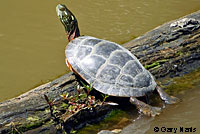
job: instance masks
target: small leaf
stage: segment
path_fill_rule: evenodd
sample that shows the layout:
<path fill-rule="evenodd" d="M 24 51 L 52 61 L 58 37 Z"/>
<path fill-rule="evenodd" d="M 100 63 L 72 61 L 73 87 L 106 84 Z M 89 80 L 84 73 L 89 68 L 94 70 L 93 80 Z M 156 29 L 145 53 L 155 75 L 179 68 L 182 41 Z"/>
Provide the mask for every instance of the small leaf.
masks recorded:
<path fill-rule="evenodd" d="M 68 105 L 69 104 L 63 103 L 62 103 L 61 107 L 64 108 L 66 108 Z"/>
<path fill-rule="evenodd" d="M 45 113 L 50 113 L 50 109 L 45 109 Z"/>
<path fill-rule="evenodd" d="M 35 116 L 31 117 L 28 117 L 27 120 L 30 121 L 38 121 L 39 119 L 39 117 Z"/>
<path fill-rule="evenodd" d="M 76 130 L 72 130 L 70 133 L 70 134 L 74 134 L 78 132 Z"/>

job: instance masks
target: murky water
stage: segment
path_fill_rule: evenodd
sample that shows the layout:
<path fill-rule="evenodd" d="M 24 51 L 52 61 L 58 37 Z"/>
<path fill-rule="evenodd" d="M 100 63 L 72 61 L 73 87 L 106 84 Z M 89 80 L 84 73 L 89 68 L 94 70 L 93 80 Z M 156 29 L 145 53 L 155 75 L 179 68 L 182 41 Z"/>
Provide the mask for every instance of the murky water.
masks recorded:
<path fill-rule="evenodd" d="M 166 84 L 170 81 L 171 84 L 166 89 L 176 96 L 181 99 L 180 103 L 173 105 L 167 105 L 162 111 L 162 113 L 154 118 L 146 117 L 148 116 L 139 115 L 135 109 L 131 109 L 125 110 L 111 118 L 104 121 L 98 124 L 92 125 L 85 128 L 78 132 L 79 134 L 83 134 L 87 133 L 94 134 L 98 132 L 103 129 L 113 130 L 114 129 L 122 129 L 121 134 L 200 134 L 200 111 L 199 113 L 200 107 L 200 69 L 181 78 L 176 78 L 172 81 L 173 80 L 165 80 Z"/>
<path fill-rule="evenodd" d="M 172 134 L 176 133 L 187 134 L 199 134 L 200 132 L 200 111 L 199 113 L 200 107 L 200 70 L 198 70 L 198 71 L 186 76 L 185 77 L 180 79 L 176 79 L 173 83 L 168 89 L 177 91 L 176 93 L 182 101 L 178 104 L 173 106 L 167 106 L 167 108 L 163 110 L 163 112 L 160 116 L 155 118 L 150 124 L 150 128 L 148 130 L 145 134 L 153 134 L 156 132 L 160 134 Z M 173 128 L 172 132 L 170 132 L 171 130 L 169 129 Z"/>
<path fill-rule="evenodd" d="M 16 1 L 6 0 L 1 0 L 0 3 L 0 80 L 0 101 L 16 96 L 32 88 L 55 78 L 67 72 L 67 71 L 64 61 L 64 49 L 67 43 L 63 26 L 59 21 L 56 15 L 55 8 L 58 3 L 65 3 L 74 13 L 78 17 L 81 33 L 85 35 L 90 35 L 114 41 L 119 43 L 123 43 L 138 36 L 155 27 L 165 22 L 196 11 L 200 9 L 200 0 L 147 0 L 105 0 L 107 1 L 99 0 L 53 0 L 20 0 Z"/>

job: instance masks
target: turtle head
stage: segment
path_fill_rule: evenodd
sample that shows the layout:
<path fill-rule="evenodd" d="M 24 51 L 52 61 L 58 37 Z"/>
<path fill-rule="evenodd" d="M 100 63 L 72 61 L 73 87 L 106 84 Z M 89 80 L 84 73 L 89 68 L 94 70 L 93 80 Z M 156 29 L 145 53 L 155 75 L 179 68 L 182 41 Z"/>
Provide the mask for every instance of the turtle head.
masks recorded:
<path fill-rule="evenodd" d="M 60 4 L 58 4 L 56 8 L 57 14 L 62 24 L 64 25 L 66 33 L 67 33 L 68 39 L 70 41 L 79 36 L 80 36 L 79 27 L 78 29 L 78 24 L 77 20 L 70 10 L 64 5 Z"/>

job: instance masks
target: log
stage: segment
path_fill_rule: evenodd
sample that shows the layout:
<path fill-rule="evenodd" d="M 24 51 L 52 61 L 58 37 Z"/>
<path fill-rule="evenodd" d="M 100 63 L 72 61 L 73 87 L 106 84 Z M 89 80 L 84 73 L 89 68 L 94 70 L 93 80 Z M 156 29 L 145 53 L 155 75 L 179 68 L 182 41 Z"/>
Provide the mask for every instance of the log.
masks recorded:
<path fill-rule="evenodd" d="M 170 77 L 181 76 L 192 71 L 200 67 L 200 11 L 191 14 L 173 21 L 166 23 L 139 37 L 127 43 L 123 44 L 129 50 L 136 56 L 145 67 L 147 69 L 158 79 L 162 79 L 166 77 Z M 60 95 L 67 92 L 71 94 L 76 94 L 75 86 L 77 81 L 73 73 L 68 73 L 57 79 L 53 81 L 40 86 L 33 89 L 28 92 L 17 97 L 0 103 L 0 134 L 14 133 L 58 133 L 57 124 L 52 123 L 52 118 L 49 111 L 49 107 L 47 103 L 44 98 L 44 94 L 50 98 L 57 101 L 61 100 Z M 104 116 L 111 108 L 104 105 L 98 107 L 97 110 L 102 111 Z M 99 115 L 102 116 L 100 111 Z"/>
<path fill-rule="evenodd" d="M 164 24 L 147 33 L 123 45 L 127 48 L 134 54 L 137 56 L 140 61 L 156 78 L 160 78 L 168 76 L 174 77 L 175 76 L 180 76 L 193 70 L 199 67 L 200 63 L 200 52 L 199 47 L 200 36 L 199 27 L 200 11 L 189 15 L 179 19 Z"/>

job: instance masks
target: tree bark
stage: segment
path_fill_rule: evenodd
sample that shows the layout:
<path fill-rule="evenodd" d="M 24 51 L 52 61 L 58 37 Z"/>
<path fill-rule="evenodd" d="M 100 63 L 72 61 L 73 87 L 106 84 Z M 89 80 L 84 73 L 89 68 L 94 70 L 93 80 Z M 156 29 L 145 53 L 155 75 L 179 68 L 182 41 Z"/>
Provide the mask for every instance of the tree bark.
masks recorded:
<path fill-rule="evenodd" d="M 173 77 L 182 75 L 200 67 L 200 11 L 196 12 L 179 19 L 166 23 L 139 37 L 123 45 L 124 47 L 128 48 L 153 75 L 158 79 L 163 78 L 167 76 Z M 58 133 L 55 124 L 49 123 L 51 119 L 50 113 L 48 111 L 49 107 L 44 98 L 44 94 L 53 99 L 54 100 L 59 100 L 61 99 L 60 95 L 67 92 L 71 94 L 76 93 L 75 89 L 74 89 L 76 82 L 75 76 L 71 72 L 53 81 L 40 86 L 20 96 L 0 103 L 0 134 L 8 133 L 12 133 L 12 131 L 16 131 L 30 133 Z M 102 106 L 101 110 L 106 114 L 105 111 L 109 111 L 109 108 Z"/>

